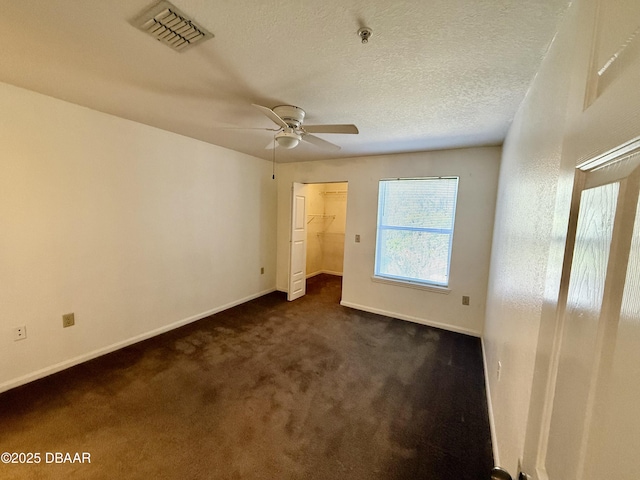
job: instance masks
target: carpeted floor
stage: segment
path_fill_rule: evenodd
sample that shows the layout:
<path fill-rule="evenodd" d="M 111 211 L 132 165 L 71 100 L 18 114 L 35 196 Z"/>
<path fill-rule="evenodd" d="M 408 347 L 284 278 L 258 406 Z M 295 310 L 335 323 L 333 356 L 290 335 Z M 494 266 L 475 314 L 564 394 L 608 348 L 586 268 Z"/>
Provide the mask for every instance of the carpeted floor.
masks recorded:
<path fill-rule="evenodd" d="M 307 296 L 289 304 L 282 293 L 274 293 L 171 332 L 0 395 L 0 452 L 40 452 L 40 464 L 0 464 L 0 479 L 78 478 L 85 479 L 381 479 L 488 480 L 493 465 L 479 339 L 340 307 L 341 278 L 323 275 L 309 279 Z M 89 453 L 91 463 L 56 463 L 55 452 L 76 454 Z"/>

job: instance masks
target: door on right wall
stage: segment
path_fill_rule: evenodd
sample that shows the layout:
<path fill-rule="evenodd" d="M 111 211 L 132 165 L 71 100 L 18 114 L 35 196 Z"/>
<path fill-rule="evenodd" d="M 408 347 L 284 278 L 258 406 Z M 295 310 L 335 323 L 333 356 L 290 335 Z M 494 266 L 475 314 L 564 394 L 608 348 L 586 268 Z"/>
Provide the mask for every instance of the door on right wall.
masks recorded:
<path fill-rule="evenodd" d="M 610 478 L 637 478 L 640 473 L 635 457 L 640 450 L 640 306 L 640 152 L 600 163 L 587 164 L 577 173 L 579 205 L 573 231 L 569 232 L 570 246 L 567 250 L 566 262 L 571 262 L 571 271 L 561 288 L 559 316 L 554 345 L 551 355 L 551 373 L 548 385 L 535 472 L 528 472 L 537 480 L 592 480 Z"/>

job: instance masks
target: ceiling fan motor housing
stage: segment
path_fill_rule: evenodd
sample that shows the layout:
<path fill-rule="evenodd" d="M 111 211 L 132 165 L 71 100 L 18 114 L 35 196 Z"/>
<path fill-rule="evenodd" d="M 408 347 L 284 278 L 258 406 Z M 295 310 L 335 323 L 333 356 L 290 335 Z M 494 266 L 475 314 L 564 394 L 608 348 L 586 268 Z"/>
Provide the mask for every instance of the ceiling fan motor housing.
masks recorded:
<path fill-rule="evenodd" d="M 275 113 L 291 127 L 295 129 L 299 128 L 302 124 L 304 120 L 305 116 L 305 111 L 299 107 L 288 105 L 280 105 L 282 106 L 277 106 L 272 109 Z"/>

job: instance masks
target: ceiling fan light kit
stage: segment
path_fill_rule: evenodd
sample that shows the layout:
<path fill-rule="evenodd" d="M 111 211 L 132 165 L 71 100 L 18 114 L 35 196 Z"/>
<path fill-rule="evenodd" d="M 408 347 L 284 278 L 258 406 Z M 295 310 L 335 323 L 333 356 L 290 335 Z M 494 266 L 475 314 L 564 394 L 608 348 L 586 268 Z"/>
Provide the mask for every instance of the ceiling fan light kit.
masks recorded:
<path fill-rule="evenodd" d="M 276 134 L 275 138 L 279 146 L 287 149 L 291 149 L 296 147 L 299 143 L 302 137 L 291 129 L 287 129 L 289 130 L 284 130 Z"/>

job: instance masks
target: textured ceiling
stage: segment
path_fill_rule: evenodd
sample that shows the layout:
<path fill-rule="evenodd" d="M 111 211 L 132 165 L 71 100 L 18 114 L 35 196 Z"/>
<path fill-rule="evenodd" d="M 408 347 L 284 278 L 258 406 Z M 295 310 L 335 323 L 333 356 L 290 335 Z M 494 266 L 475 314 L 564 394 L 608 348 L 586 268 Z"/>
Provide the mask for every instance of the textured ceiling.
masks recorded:
<path fill-rule="evenodd" d="M 307 111 L 306 123 L 354 123 L 360 128 L 360 135 L 317 135 L 343 147 L 336 154 L 302 142 L 295 150 L 276 149 L 278 161 L 293 161 L 485 145 L 501 144 L 511 121 L 551 41 L 568 0 L 416 0 L 410 1 L 364 0 L 281 1 L 173 0 L 173 4 L 216 36 L 179 54 L 132 26 L 131 22 L 154 1 L 142 0 L 1 0 L 0 39 L 2 46 L 0 80 L 78 104 L 270 160 L 273 151 L 264 149 L 273 134 L 258 130 L 236 130 L 231 127 L 274 127 L 273 123 L 250 105 L 256 103 L 271 107 L 281 104 L 297 105 Z M 364 24 L 374 31 L 369 43 L 363 46 L 356 32 Z"/>

